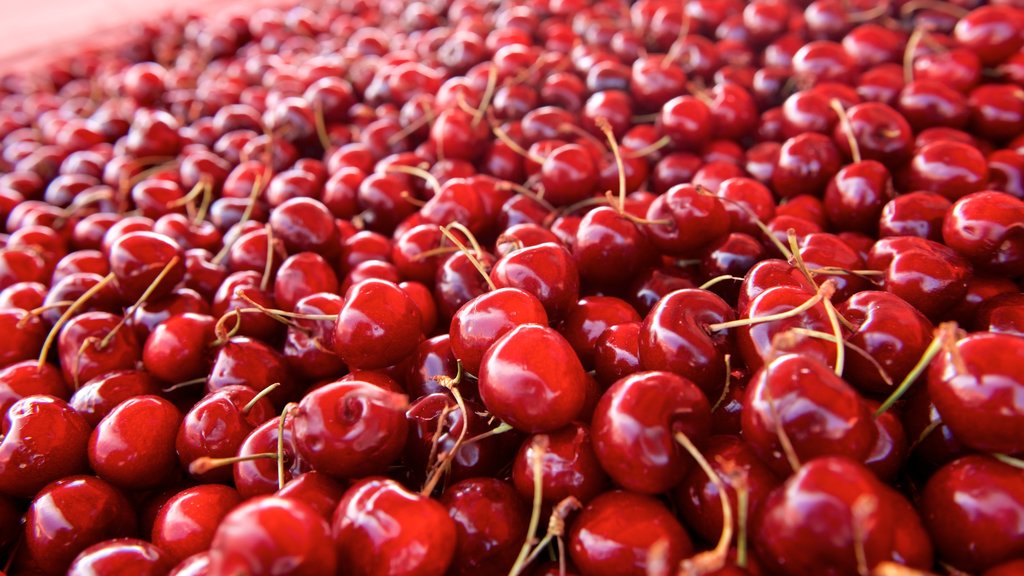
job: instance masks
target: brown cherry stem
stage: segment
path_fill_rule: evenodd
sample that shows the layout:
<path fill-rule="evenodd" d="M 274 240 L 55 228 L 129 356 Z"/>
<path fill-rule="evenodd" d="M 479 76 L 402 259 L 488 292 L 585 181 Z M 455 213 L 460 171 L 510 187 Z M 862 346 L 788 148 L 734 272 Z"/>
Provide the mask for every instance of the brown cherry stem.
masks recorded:
<path fill-rule="evenodd" d="M 415 177 L 424 181 L 433 191 L 435 195 L 438 194 L 441 188 L 441 184 L 433 174 L 426 170 L 420 167 L 400 164 L 392 164 L 385 168 L 385 173 L 399 173 Z"/>
<path fill-rule="evenodd" d="M 550 442 L 548 435 L 536 435 L 533 440 L 531 454 L 531 465 L 533 476 L 533 505 L 525 539 L 515 562 L 509 572 L 509 576 L 519 576 L 526 567 L 533 547 L 535 536 L 539 523 L 543 497 L 543 459 Z"/>
<path fill-rule="evenodd" d="M 314 119 L 315 129 L 320 143 L 323 149 L 326 151 L 330 149 L 332 144 L 326 127 L 326 123 L 324 115 L 322 102 L 318 99 L 314 99 L 313 106 Z"/>
<path fill-rule="evenodd" d="M 496 290 L 496 286 L 485 269 L 483 265 L 474 253 L 470 250 L 445 226 L 440 226 L 439 228 L 443 235 L 464 253 L 472 266 L 476 269 L 483 278 L 491 291 Z"/>
<path fill-rule="evenodd" d="M 847 114 L 841 102 L 835 97 L 830 100 L 830 107 L 835 111 L 838 116 L 841 128 L 846 138 L 851 151 L 851 158 L 854 163 L 858 163 L 862 160 L 860 149 Z"/>
<path fill-rule="evenodd" d="M 465 441 L 468 427 L 468 411 L 464 400 L 457 386 L 461 380 L 463 373 L 461 361 L 457 363 L 457 375 L 453 378 L 441 375 L 433 379 L 451 393 L 462 415 L 463 423 L 457 438 L 451 449 L 439 456 L 438 462 L 423 488 L 421 494 L 429 496 L 433 492 L 441 478 L 450 470 L 452 462 Z"/>
<path fill-rule="evenodd" d="M 266 260 L 263 273 L 261 277 L 260 288 L 264 293 L 268 290 L 272 275 L 274 259 L 274 237 L 272 228 L 268 222 L 264 227 L 267 241 Z"/>
<path fill-rule="evenodd" d="M 473 119 L 470 126 L 475 129 L 484 118 L 494 95 L 497 85 L 498 70 L 496 65 L 492 63 L 488 70 L 487 84 L 478 109 L 474 111 Z"/>
<path fill-rule="evenodd" d="M 652 144 L 636 150 L 631 150 L 625 153 L 624 156 L 630 158 L 642 158 L 667 146 L 672 142 L 669 136 L 664 136 Z"/>
<path fill-rule="evenodd" d="M 707 328 L 713 332 L 728 329 L 787 319 L 800 315 L 819 303 L 826 298 L 830 298 L 835 291 L 834 284 L 830 279 L 821 285 L 816 294 L 800 305 L 788 311 L 770 315 L 758 317 L 741 319 L 720 323 L 708 325 Z"/>
<path fill-rule="evenodd" d="M 712 408 L 712 413 L 716 412 L 720 406 L 724 403 L 728 396 L 730 389 L 732 376 L 731 363 L 731 354 L 726 353 L 723 358 L 725 369 L 725 378 L 723 390 L 718 399 Z"/>
<path fill-rule="evenodd" d="M 945 348 L 955 342 L 957 326 L 955 322 L 948 322 L 940 325 L 936 330 L 934 338 L 915 365 L 889 397 L 876 409 L 875 414 L 876 418 L 888 411 L 908 390 L 929 365 L 934 358 Z"/>
<path fill-rule="evenodd" d="M 581 502 L 576 498 L 572 496 L 568 496 L 557 504 L 553 509 L 549 519 L 547 530 L 545 535 L 534 548 L 523 565 L 530 565 L 548 545 L 553 540 L 557 538 L 561 539 L 565 531 L 565 520 L 571 512 L 582 507 Z"/>
<path fill-rule="evenodd" d="M 99 348 L 103 349 L 109 344 L 120 329 L 131 319 L 137 311 L 148 299 L 165 278 L 172 268 L 180 262 L 180 257 L 175 254 L 168 262 L 154 280 L 146 289 L 135 304 L 128 310 L 117 324 L 104 337 L 99 344 Z"/>
<path fill-rule="evenodd" d="M 35 308 L 24 313 L 16 325 L 16 328 L 21 329 L 32 319 L 48 311 L 66 307 L 71 305 L 75 301 L 66 300 L 62 300 Z"/>
<path fill-rule="evenodd" d="M 722 282 L 727 281 L 743 281 L 745 278 L 736 276 L 725 274 L 713 278 L 707 281 L 698 287 L 698 289 L 703 290 L 707 290 L 716 285 Z"/>
<path fill-rule="evenodd" d="M 692 574 L 703 574 L 721 569 L 725 563 L 734 533 L 734 516 L 732 506 L 724 483 L 720 476 L 683 431 L 676 431 L 673 438 L 691 455 L 718 491 L 723 517 L 723 527 L 719 540 L 714 549 L 700 553 L 691 558 L 684 561 L 682 566 L 685 573 Z"/>
<path fill-rule="evenodd" d="M 254 180 L 252 189 L 249 196 L 247 204 L 238 223 L 234 225 L 230 238 L 226 238 L 220 251 L 215 255 L 211 261 L 214 264 L 219 264 L 228 254 L 235 241 L 240 237 L 242 228 L 246 222 L 250 219 L 258 198 L 261 193 L 264 184 L 262 175 L 257 175 Z"/>
<path fill-rule="evenodd" d="M 616 163 L 617 174 L 618 178 L 618 209 L 620 213 L 625 212 L 626 189 L 627 185 L 623 159 L 616 139 L 611 126 L 607 119 L 603 117 L 598 117 L 595 121 L 596 125 L 605 136 L 610 150 Z"/>
<path fill-rule="evenodd" d="M 258 453 L 242 456 L 238 456 L 223 458 L 201 457 L 190 463 L 188 469 L 190 474 L 195 475 L 203 474 L 217 468 L 230 465 L 237 463 L 263 459 L 277 459 L 279 454 L 272 452 Z"/>
<path fill-rule="evenodd" d="M 37 364 L 37 369 L 41 371 L 46 363 L 47 358 L 54 341 L 66 322 L 87 302 L 107 285 L 115 279 L 115 275 L 111 272 L 100 281 L 77 298 L 60 317 L 48 333 L 41 349 Z"/>
<path fill-rule="evenodd" d="M 298 407 L 298 403 L 289 403 L 283 409 L 278 421 L 277 438 L 277 451 L 275 455 L 277 459 L 277 465 L 278 487 L 279 491 L 285 487 L 284 445 L 284 430 L 287 417 L 292 410 Z"/>
<path fill-rule="evenodd" d="M 200 384 L 207 383 L 207 377 L 201 377 L 177 383 L 165 388 L 161 388 L 163 392 L 168 393 L 181 389 Z"/>
<path fill-rule="evenodd" d="M 923 37 L 928 33 L 927 30 L 921 27 L 916 27 L 912 33 L 907 42 L 903 56 L 903 64 L 904 82 L 907 84 L 913 82 L 914 76 L 913 64 L 915 57 L 915 53 Z"/>

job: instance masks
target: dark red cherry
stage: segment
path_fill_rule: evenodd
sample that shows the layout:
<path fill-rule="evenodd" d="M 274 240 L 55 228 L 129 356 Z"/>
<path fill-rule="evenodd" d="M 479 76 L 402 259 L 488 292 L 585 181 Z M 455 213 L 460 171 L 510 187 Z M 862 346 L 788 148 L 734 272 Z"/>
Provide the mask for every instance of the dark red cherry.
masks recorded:
<path fill-rule="evenodd" d="M 160 548 L 149 542 L 133 538 L 118 538 L 97 543 L 85 549 L 77 556 L 68 569 L 68 575 L 81 576 L 96 574 L 116 574 L 129 573 L 141 576 L 165 576 L 175 563 Z"/>
<path fill-rule="evenodd" d="M 476 297 L 462 306 L 452 319 L 449 335 L 451 350 L 454 355 L 462 364 L 464 370 L 471 374 L 479 374 L 483 356 L 495 341 L 517 326 L 524 324 L 548 325 L 548 316 L 541 302 L 533 294 L 518 288 L 500 288 Z"/>
<path fill-rule="evenodd" d="M 2 418 L 16 401 L 28 396 L 37 394 L 51 396 L 62 399 L 67 399 L 70 395 L 71 391 L 65 382 L 59 369 L 50 364 L 44 364 L 40 368 L 36 360 L 25 360 L 0 369 L 0 418 Z"/>
<path fill-rule="evenodd" d="M 0 443 L 0 493 L 21 498 L 31 498 L 44 486 L 51 482 L 86 470 L 89 427 L 85 420 L 63 400 L 51 396 L 31 395 L 14 402 L 4 418 Z"/>
<path fill-rule="evenodd" d="M 938 242 L 942 241 L 942 229 L 944 218 L 952 202 L 945 197 L 934 192 L 919 191 L 901 195 L 887 202 L 882 210 L 878 230 L 880 239 L 891 236 L 915 236 Z"/>
<path fill-rule="evenodd" d="M 942 232 L 944 243 L 971 261 L 975 268 L 995 275 L 1017 277 L 1024 275 L 1024 229 L 1021 225 L 1024 220 L 1024 201 L 999 192 L 979 192 L 960 198 L 947 213 L 943 225 Z"/>
<path fill-rule="evenodd" d="M 866 160 L 843 167 L 830 181 L 825 191 L 824 204 L 826 215 L 831 226 L 836 230 L 860 232 L 873 235 L 879 226 L 879 220 L 884 207 L 895 195 L 890 173 L 882 163 L 872 160 Z"/>
<path fill-rule="evenodd" d="M 527 432 L 542 432 L 555 430 L 567 424 L 579 415 L 583 408 L 586 398 L 585 374 L 579 360 L 569 344 L 558 332 L 546 326 L 528 324 L 515 327 L 500 338 L 490 347 L 482 358 L 478 384 L 481 399 L 491 414 L 519 430 Z"/>
<path fill-rule="evenodd" d="M 151 395 L 158 395 L 162 393 L 157 381 L 144 370 L 122 370 L 103 374 L 87 382 L 76 390 L 69 403 L 75 411 L 82 415 L 90 427 L 94 427 L 111 411 L 122 402 L 136 396 Z"/>
<path fill-rule="evenodd" d="M 345 303 L 336 321 L 333 345 L 336 352 L 348 366 L 355 369 L 382 368 L 395 363 L 412 353 L 423 338 L 420 313 L 414 301 L 400 288 L 393 283 L 381 280 L 366 280 L 352 287 L 347 294 Z"/>
<path fill-rule="evenodd" d="M 661 502 L 649 496 L 616 490 L 603 494 L 589 503 L 570 525 L 568 548 L 574 564 L 580 567 L 581 573 L 596 576 L 647 576 L 655 549 L 662 554 L 665 565 L 674 567 L 693 553 L 693 545 L 688 535 L 675 517 Z"/>
<path fill-rule="evenodd" d="M 711 432 L 710 404 L 696 385 L 682 377 L 668 372 L 650 371 L 637 373 L 619 380 L 604 393 L 595 410 L 592 422 L 592 433 L 595 452 L 603 468 L 616 483 L 633 491 L 654 494 L 663 492 L 678 484 L 692 464 L 692 460 L 674 438 L 675 432 L 682 432 L 696 444 L 701 446 Z"/>
<path fill-rule="evenodd" d="M 164 382 L 173 383 L 182 382 L 206 375 L 209 367 L 210 344 L 215 340 L 214 327 L 216 319 L 207 315 L 186 313 L 173 316 L 156 326 L 143 347 L 143 365 L 150 374 Z"/>
<path fill-rule="evenodd" d="M 969 266 L 958 254 L 944 245 L 917 237 L 906 236 L 884 238 L 878 241 L 869 254 L 867 264 L 871 270 L 885 270 L 884 285 L 886 290 L 899 296 L 931 319 L 938 318 L 963 298 L 967 290 L 967 282 L 971 273 Z"/>
<path fill-rule="evenodd" d="M 936 141 L 922 147 L 915 153 L 910 163 L 908 180 L 910 189 L 936 192 L 953 201 L 973 192 L 984 190 L 988 182 L 988 168 L 985 158 L 977 148 L 967 144 L 951 141 Z"/>
<path fill-rule="evenodd" d="M 868 469 L 854 461 L 840 457 L 824 457 L 808 462 L 767 498 L 751 526 L 758 557 L 773 574 L 807 574 L 825 571 L 856 574 L 860 565 L 870 570 L 881 562 L 892 562 L 920 570 L 929 570 L 933 561 L 931 544 L 915 510 L 902 495 L 880 482 Z"/>
<path fill-rule="evenodd" d="M 169 294 L 184 277 L 185 271 L 185 264 L 181 248 L 164 235 L 148 232 L 133 232 L 120 237 L 112 244 L 109 252 L 110 268 L 117 278 L 118 286 L 124 300 L 129 303 L 139 300 L 143 293 L 150 288 L 167 265 L 176 257 L 178 261 L 171 267 L 166 275 L 152 290 L 149 298 L 158 299 Z"/>
<path fill-rule="evenodd" d="M 447 489 L 442 500 L 455 524 L 456 536 L 456 547 L 449 573 L 461 576 L 479 574 L 481 570 L 494 570 L 502 573 L 512 568 L 526 535 L 529 518 L 529 514 L 525 503 L 512 486 L 500 480 L 491 478 L 476 478 L 462 481 Z M 502 518 L 501 522 L 494 522 L 495 518 Z"/>
<path fill-rule="evenodd" d="M 818 133 L 805 133 L 790 139 L 783 143 L 772 177 L 772 187 L 777 197 L 788 198 L 803 194 L 820 196 L 828 183 L 841 167 L 839 154 L 831 138 Z"/>
<path fill-rule="evenodd" d="M 1019 34 L 1022 18 L 1018 8 L 1010 5 L 993 5 L 980 7 L 973 10 L 958 21 L 953 31 L 953 35 L 958 44 L 975 52 L 986 66 L 997 65 L 1018 51 L 1024 41 Z"/>
<path fill-rule="evenodd" d="M 339 568 L 348 574 L 371 576 L 393 573 L 443 576 L 452 564 L 457 542 L 456 522 L 450 517 L 444 506 L 429 497 L 411 492 L 392 480 L 370 477 L 352 486 L 339 504 L 332 523 L 332 533 L 338 553 Z"/>
<path fill-rule="evenodd" d="M 565 319 L 558 328 L 576 352 L 585 368 L 593 368 L 595 344 L 605 330 L 612 326 L 630 322 L 638 322 L 642 320 L 633 307 L 621 299 L 607 296 L 593 296 L 580 299 L 570 310 Z"/>
<path fill-rule="evenodd" d="M 1024 514 L 1024 482 L 1019 469 L 984 455 L 971 455 L 956 460 L 939 469 L 928 481 L 921 495 L 920 510 L 939 558 L 957 569 L 979 572 L 1021 555 L 1024 535 L 1015 519 Z"/>
<path fill-rule="evenodd" d="M 267 396 L 276 407 L 280 408 L 298 395 L 300 382 L 291 375 L 284 357 L 272 347 L 258 340 L 242 337 L 235 337 L 227 341 L 217 351 L 211 366 L 206 385 L 206 392 L 212 392 L 233 385 L 244 385 L 257 392 L 261 391 L 276 383 L 281 385 Z"/>
<path fill-rule="evenodd" d="M 793 458 L 801 462 L 822 456 L 839 455 L 863 462 L 874 447 L 877 433 L 871 412 L 857 392 L 825 365 L 804 356 L 788 354 L 774 360 L 755 373 L 747 387 L 742 418 L 743 436 L 759 456 L 781 475 L 792 470 Z"/>
<path fill-rule="evenodd" d="M 332 542 L 330 529 L 326 521 L 313 509 L 300 501 L 276 496 L 262 496 L 248 500 L 225 516 L 216 530 L 211 547 L 211 573 L 230 573 L 271 574 L 285 571 L 296 576 L 310 576 L 336 573 L 338 566 L 338 555 Z"/>
<path fill-rule="evenodd" d="M 575 244 L 573 252 L 581 279 L 603 286 L 612 286 L 633 278 L 643 266 L 651 249 L 648 238 L 635 223 L 611 207 L 599 207 L 588 212 L 582 219 L 576 232 Z"/>
<path fill-rule="evenodd" d="M 242 502 L 240 495 L 231 487 L 218 484 L 206 484 L 185 489 L 171 497 L 160 509 L 153 524 L 151 541 L 160 549 L 172 564 L 178 564 L 190 556 L 208 550 L 220 522 L 228 513 Z"/>
<path fill-rule="evenodd" d="M 574 260 L 567 250 L 560 245 L 552 243 L 539 244 L 511 252 L 497 261 L 490 272 L 490 278 L 497 288 L 513 287 L 523 290 L 535 296 L 541 303 L 551 319 L 562 319 L 579 297 L 579 276 Z"/>
<path fill-rule="evenodd" d="M 46 573 L 64 573 L 75 558 L 81 551 L 94 544 L 112 538 L 133 536 L 136 529 L 136 518 L 131 504 L 122 493 L 102 480 L 91 476 L 69 476 L 45 486 L 36 496 L 26 513 L 24 527 L 26 552 L 38 568 Z"/>
<path fill-rule="evenodd" d="M 178 470 L 178 461 L 175 449 L 175 438 L 183 415 L 168 401 L 156 396 L 141 396 L 124 401 L 100 421 L 89 440 L 89 463 L 100 477 L 118 486 L 134 489 L 158 487 L 174 479 Z"/>
<path fill-rule="evenodd" d="M 38 357 L 48 333 L 46 325 L 38 317 L 29 315 L 27 311 L 20 309 L 14 308 L 10 309 L 0 310 L 0 330 L 7 335 L 4 342 L 0 347 L 0 367 L 6 367 L 21 361 Z"/>
<path fill-rule="evenodd" d="M 293 418 L 290 410 L 281 417 L 271 418 L 253 430 L 238 449 L 237 454 L 241 459 L 233 464 L 234 485 L 245 500 L 256 496 L 273 494 L 279 490 L 279 471 L 277 459 L 260 458 L 248 459 L 243 457 L 259 454 L 272 453 L 276 456 L 280 450 L 284 458 L 284 472 L 283 479 L 286 484 L 299 475 L 311 471 L 311 467 L 298 453 L 292 424 Z M 279 443 L 279 428 L 283 428 L 283 440 Z M 282 427 L 281 422 L 282 417 L 284 422 Z"/>
<path fill-rule="evenodd" d="M 585 504 L 604 491 L 608 483 L 608 478 L 597 459 L 592 443 L 589 427 L 580 423 L 572 423 L 558 431 L 532 436 L 524 440 L 514 460 L 512 474 L 515 487 L 524 498 L 532 498 L 535 483 L 534 470 L 534 458 L 541 457 L 541 480 L 543 501 L 552 506 L 571 496 Z M 537 444 L 540 437 L 546 437 L 545 443 Z M 542 446 L 542 451 L 537 446 Z"/>
<path fill-rule="evenodd" d="M 293 424 L 296 444 L 300 454 L 315 470 L 336 478 L 360 477 L 385 471 L 402 453 L 408 428 L 405 412 L 408 402 L 405 396 L 385 390 L 366 382 L 353 381 L 331 384 L 317 389 L 305 396 L 294 412 Z"/>
<path fill-rule="evenodd" d="M 1024 373 L 1016 359 L 1024 348 L 1024 341 L 1015 335 L 986 333 L 976 333 L 958 341 L 934 360 L 928 372 L 928 392 L 943 421 L 964 445 L 982 451 L 1014 454 L 1023 451 L 1019 436 L 1021 414 L 1013 398 L 1024 388 Z"/>
<path fill-rule="evenodd" d="M 596 377 L 602 388 L 606 388 L 619 379 L 640 370 L 639 353 L 639 335 L 641 328 L 641 322 L 630 322 L 609 327 L 602 334 L 594 344 L 594 364 Z"/>
<path fill-rule="evenodd" d="M 730 222 L 728 214 L 720 200 L 692 185 L 685 184 L 676 186 L 654 200 L 647 212 L 646 219 L 653 222 L 644 227 L 656 247 L 665 253 L 676 256 L 685 256 L 693 253 L 702 247 L 713 242 L 728 232 Z"/>

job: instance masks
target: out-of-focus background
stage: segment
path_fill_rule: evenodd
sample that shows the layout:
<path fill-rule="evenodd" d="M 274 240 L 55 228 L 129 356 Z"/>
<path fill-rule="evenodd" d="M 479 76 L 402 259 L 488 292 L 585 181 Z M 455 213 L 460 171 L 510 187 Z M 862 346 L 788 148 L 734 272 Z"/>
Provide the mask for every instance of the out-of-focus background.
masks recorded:
<path fill-rule="evenodd" d="M 152 21 L 171 11 L 185 11 L 209 13 L 230 9 L 236 12 L 270 4 L 285 4 L 283 0 L 274 1 L 222 0 L 0 0 L 0 66 L 0 71 L 25 68 L 49 60 L 56 56 L 71 54 L 77 45 L 108 44 L 130 23 Z"/>

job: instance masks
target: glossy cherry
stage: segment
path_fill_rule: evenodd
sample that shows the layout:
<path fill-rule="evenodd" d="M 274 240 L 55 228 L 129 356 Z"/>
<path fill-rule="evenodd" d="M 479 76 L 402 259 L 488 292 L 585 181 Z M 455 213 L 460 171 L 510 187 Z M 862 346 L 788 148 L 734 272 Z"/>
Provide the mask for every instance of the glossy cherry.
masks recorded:
<path fill-rule="evenodd" d="M 51 396 L 39 395 L 29 395 L 13 403 L 4 418 L 0 443 L 0 493 L 21 498 L 29 498 L 49 483 L 87 470 L 87 450 L 89 427 L 84 418 L 76 412 L 63 400 Z"/>
<path fill-rule="evenodd" d="M 134 489 L 158 487 L 167 483 L 174 478 L 179 468 L 174 446 L 175 439 L 182 416 L 175 406 L 165 399 L 155 396 L 141 396 L 124 401 L 100 421 L 90 438 L 88 452 L 90 465 L 100 477 L 118 486 Z"/>

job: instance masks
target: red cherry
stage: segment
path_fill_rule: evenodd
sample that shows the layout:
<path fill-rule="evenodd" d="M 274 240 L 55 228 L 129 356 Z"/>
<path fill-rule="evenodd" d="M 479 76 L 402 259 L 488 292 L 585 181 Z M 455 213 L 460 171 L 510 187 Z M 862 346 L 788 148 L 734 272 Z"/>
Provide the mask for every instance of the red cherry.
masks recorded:
<path fill-rule="evenodd" d="M 988 181 L 988 166 L 981 152 L 971 145 L 952 141 L 937 141 L 926 145 L 918 150 L 912 158 L 909 170 L 909 187 L 913 190 L 919 190 L 936 192 L 953 201 L 973 192 L 984 190 Z"/>
<path fill-rule="evenodd" d="M 133 232 L 119 237 L 111 246 L 109 251 L 110 267 L 117 279 L 118 287 L 124 300 L 131 303 L 137 301 L 173 259 L 177 257 L 177 262 L 171 267 L 166 275 L 152 290 L 150 298 L 157 299 L 169 294 L 184 277 L 185 265 L 181 248 L 164 235 L 148 232 Z"/>
<path fill-rule="evenodd" d="M 257 392 L 261 391 L 274 384 L 281 385 L 271 392 L 268 397 L 275 406 L 280 408 L 298 395 L 300 382 L 291 377 L 285 358 L 275 349 L 261 341 L 242 337 L 236 337 L 230 339 L 219 348 L 211 366 L 206 384 L 206 392 L 212 392 L 232 385 L 244 385 Z"/>
<path fill-rule="evenodd" d="M 31 395 L 47 395 L 62 399 L 68 399 L 70 391 L 63 379 L 59 369 L 50 364 L 45 364 L 40 368 L 36 360 L 15 363 L 0 370 L 0 417 L 6 415 L 9 409 L 16 401 Z M 72 407 L 78 410 L 72 402 Z"/>
<path fill-rule="evenodd" d="M 178 462 L 174 447 L 175 437 L 183 415 L 168 401 L 155 396 L 143 396 L 127 400 L 119 405 L 100 421 L 89 440 L 89 463 L 98 475 L 116 485 L 134 489 L 158 487 L 173 479 L 178 471 Z"/>
<path fill-rule="evenodd" d="M 649 371 L 637 373 L 617 381 L 603 394 L 594 412 L 592 427 L 594 450 L 602 467 L 616 483 L 632 491 L 654 494 L 666 491 L 680 482 L 692 463 L 690 458 L 674 438 L 675 432 L 682 432 L 696 444 L 701 446 L 711 432 L 710 404 L 699 388 L 689 380 L 668 372 Z"/>
<path fill-rule="evenodd" d="M 382 472 L 402 454 L 408 427 L 405 412 L 407 397 L 387 391 L 366 382 L 352 381 L 332 384 L 317 389 L 305 396 L 294 412 L 293 422 L 296 445 L 301 456 L 316 470 L 336 478 L 360 477 Z"/>
<path fill-rule="evenodd" d="M 128 572 L 142 576 L 165 576 L 174 564 L 160 548 L 148 542 L 132 538 L 118 538 L 97 543 L 83 550 L 74 560 L 68 570 L 68 575 L 83 576 L 94 574 L 115 574 Z"/>
<path fill-rule="evenodd" d="M 558 332 L 544 326 L 528 324 L 517 326 L 496 341 L 483 356 L 478 381 L 480 397 L 490 413 L 519 430 L 532 433 L 555 430 L 567 424 L 579 415 L 584 406 L 586 390 L 583 368 L 568 342 Z"/>
<path fill-rule="evenodd" d="M 164 554 L 172 564 L 177 564 L 191 556 L 209 549 L 218 525 L 229 512 L 243 501 L 233 488 L 217 484 L 208 484 L 185 489 L 171 497 L 160 509 L 155 519 L 152 531 L 152 541 Z"/>
<path fill-rule="evenodd" d="M 63 573 L 79 553 L 93 544 L 112 538 L 130 536 L 136 531 L 136 518 L 130 502 L 116 489 L 100 479 L 89 476 L 69 476 L 45 486 L 36 496 L 25 515 L 25 546 L 28 554 L 37 566 L 46 573 Z"/>
<path fill-rule="evenodd" d="M 373 576 L 398 573 L 442 576 L 449 569 L 456 549 L 457 537 L 456 523 L 441 504 L 425 496 L 410 492 L 392 480 L 370 477 L 352 486 L 339 504 L 332 523 L 332 532 L 338 552 L 339 568 L 356 576 Z"/>
<path fill-rule="evenodd" d="M 526 534 L 529 517 L 527 507 L 521 498 L 509 484 L 493 478 L 479 478 L 461 481 L 447 489 L 442 500 L 455 524 L 457 542 L 450 572 L 457 575 L 478 574 L 480 570 L 494 570 L 503 573 L 512 567 Z M 494 518 L 501 518 L 502 522 L 494 522 Z"/>
<path fill-rule="evenodd" d="M 393 364 L 411 354 L 422 339 L 420 313 L 414 301 L 395 284 L 381 280 L 366 280 L 352 287 L 346 296 L 346 300 L 336 322 L 334 337 L 335 350 L 345 363 L 353 369 L 380 368 Z"/>
<path fill-rule="evenodd" d="M 605 330 L 615 325 L 632 322 L 639 322 L 641 318 L 633 307 L 621 299 L 605 296 L 594 296 L 580 299 L 570 310 L 565 319 L 558 328 L 573 348 L 584 367 L 588 369 L 593 367 L 596 343 Z"/>
<path fill-rule="evenodd" d="M 51 396 L 31 395 L 14 402 L 3 421 L 2 431 L 3 435 L 0 441 L 0 493 L 21 498 L 29 498 L 50 482 L 85 471 L 89 427 L 85 420 L 63 400 Z"/>
<path fill-rule="evenodd" d="M 495 341 L 517 326 L 527 324 L 548 325 L 548 316 L 540 301 L 533 294 L 518 288 L 500 288 L 476 297 L 462 306 L 452 319 L 450 333 L 451 351 L 462 364 L 464 370 L 471 374 L 479 374 L 483 356 Z"/>
<path fill-rule="evenodd" d="M 541 455 L 536 449 L 538 437 L 547 436 L 547 443 L 541 457 L 541 479 L 543 502 L 552 506 L 571 496 L 585 504 L 603 492 L 608 484 L 608 478 L 599 463 L 593 449 L 589 427 L 583 424 L 573 423 L 559 430 L 542 435 L 535 435 L 524 440 L 514 460 L 512 474 L 516 489 L 524 498 L 532 498 L 535 481 L 533 467 L 534 459 Z"/>
<path fill-rule="evenodd" d="M 622 491 L 613 491 L 603 494 L 588 504 L 570 525 L 569 552 L 574 564 L 580 567 L 581 573 L 597 576 L 646 576 L 650 565 L 652 548 L 659 543 L 664 542 L 664 563 L 669 566 L 676 566 L 693 552 L 693 546 L 687 533 L 667 508 L 653 497 Z"/>
<path fill-rule="evenodd" d="M 720 201 L 712 195 L 704 194 L 697 187 L 690 185 L 677 185 L 659 197 L 650 205 L 646 217 L 651 223 L 645 227 L 656 247 L 665 253 L 677 256 L 685 256 L 714 241 L 728 232 L 729 224 L 728 214 Z"/>
<path fill-rule="evenodd" d="M 550 318 L 555 319 L 562 319 L 579 297 L 579 277 L 574 260 L 567 250 L 558 244 L 544 243 L 514 251 L 504 256 L 495 263 L 490 273 L 491 280 L 497 288 L 513 287 L 521 289 L 535 296 L 540 301 Z"/>
<path fill-rule="evenodd" d="M 84 417 L 89 426 L 94 428 L 106 415 L 122 402 L 134 397 L 146 395 L 160 395 L 162 392 L 156 380 L 143 370 L 123 370 L 103 374 L 87 382 L 75 391 L 69 402 L 72 408 Z"/>
<path fill-rule="evenodd" d="M 958 569 L 979 572 L 1021 555 L 1023 539 L 1020 527 L 1014 520 L 1024 514 L 1024 482 L 1018 469 L 987 456 L 973 455 L 953 461 L 936 472 L 928 481 L 921 496 L 922 515 L 940 558 Z"/>
<path fill-rule="evenodd" d="M 238 571 L 254 574 L 270 574 L 279 572 L 286 565 L 288 573 L 298 576 L 334 574 L 339 565 L 329 526 L 313 509 L 300 501 L 274 496 L 263 496 L 249 499 L 225 516 L 218 527 L 211 545 L 211 573 L 232 573 Z"/>
<path fill-rule="evenodd" d="M 1015 277 L 1024 276 L 1024 229 L 1021 225 L 1024 220 L 1024 201 L 1003 193 L 993 192 L 979 192 L 963 197 L 956 201 L 946 215 L 942 230 L 945 244 L 967 258 L 980 270 L 994 274 Z"/>
<path fill-rule="evenodd" d="M 209 367 L 209 345 L 215 341 L 214 329 L 215 319 L 207 315 L 186 313 L 173 316 L 156 326 L 147 339 L 143 348 L 142 358 L 145 369 L 152 375 L 165 382 L 174 383 L 187 381 L 205 375 Z"/>

